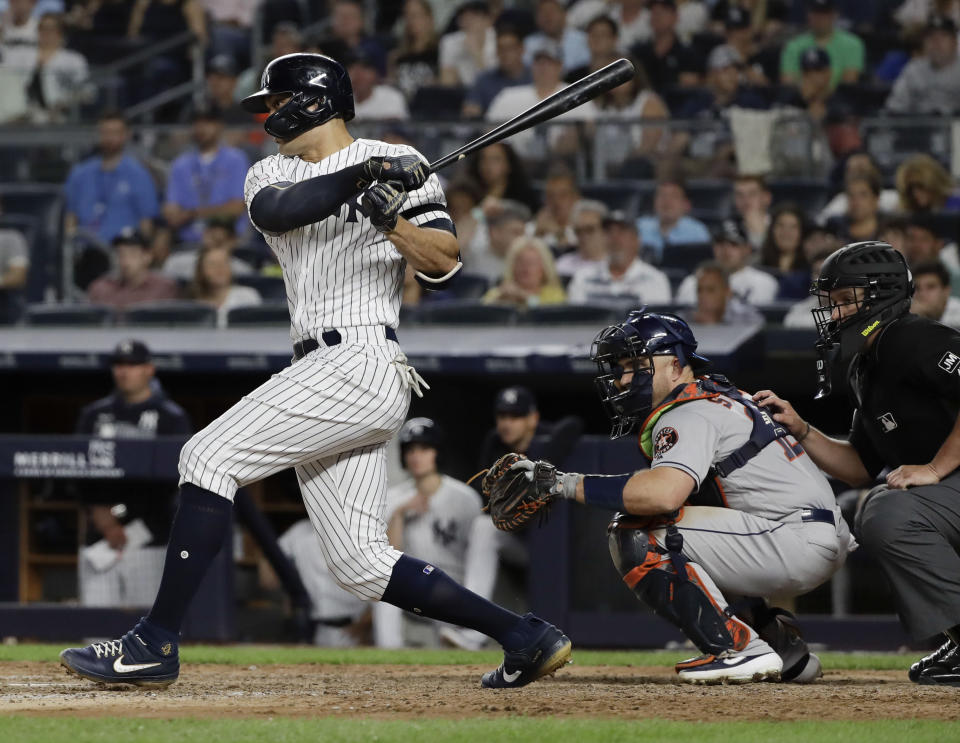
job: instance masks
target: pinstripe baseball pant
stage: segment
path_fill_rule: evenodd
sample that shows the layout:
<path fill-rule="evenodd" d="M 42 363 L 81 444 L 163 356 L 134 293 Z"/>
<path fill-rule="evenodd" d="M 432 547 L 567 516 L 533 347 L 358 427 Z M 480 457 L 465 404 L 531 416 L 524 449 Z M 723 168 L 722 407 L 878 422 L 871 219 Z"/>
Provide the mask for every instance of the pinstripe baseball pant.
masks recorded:
<path fill-rule="evenodd" d="M 410 403 L 409 368 L 398 344 L 385 338 L 383 327 L 339 328 L 343 340 L 337 346 L 319 348 L 273 376 L 188 441 L 180 453 L 180 483 L 189 482 L 232 500 L 237 488 L 294 466 L 310 519 L 320 537 L 322 551 L 333 576 L 341 586 L 363 599 L 380 599 L 401 553 L 389 546 L 384 519 L 386 480 L 386 443 L 402 424 Z"/>

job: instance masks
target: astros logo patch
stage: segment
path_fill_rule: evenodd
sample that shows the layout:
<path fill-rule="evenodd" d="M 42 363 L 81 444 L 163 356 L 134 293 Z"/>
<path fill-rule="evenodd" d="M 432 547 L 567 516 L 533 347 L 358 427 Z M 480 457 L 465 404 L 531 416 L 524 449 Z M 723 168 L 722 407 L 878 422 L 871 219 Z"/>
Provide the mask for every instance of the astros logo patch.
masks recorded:
<path fill-rule="evenodd" d="M 677 442 L 679 438 L 677 431 L 671 427 L 664 427 L 657 433 L 654 445 L 654 458 L 659 458 L 673 447 Z"/>

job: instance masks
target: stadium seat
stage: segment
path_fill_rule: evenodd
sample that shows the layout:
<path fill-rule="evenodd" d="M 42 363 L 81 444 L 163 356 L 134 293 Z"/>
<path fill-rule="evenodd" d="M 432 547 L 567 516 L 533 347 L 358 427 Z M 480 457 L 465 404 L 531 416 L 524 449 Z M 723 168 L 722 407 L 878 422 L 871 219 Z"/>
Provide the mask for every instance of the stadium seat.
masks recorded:
<path fill-rule="evenodd" d="M 696 243 L 698 244 L 675 245 L 669 245 L 664 249 L 661 264 L 661 268 L 678 268 L 690 273 L 702 262 L 713 259 L 713 251 L 711 243 Z"/>
<path fill-rule="evenodd" d="M 422 86 L 416 92 L 410 104 L 410 113 L 412 118 L 426 120 L 456 120 L 460 118 L 464 98 L 466 92 L 463 87 L 455 86 Z"/>
<path fill-rule="evenodd" d="M 729 180 L 713 179 L 694 179 L 686 182 L 686 192 L 694 210 L 699 211 L 725 213 L 729 210 L 732 200 L 732 187 Z"/>
<path fill-rule="evenodd" d="M 31 268 L 27 291 L 28 300 L 40 301 L 48 287 L 56 287 L 59 282 L 61 263 L 62 186 L 58 184 L 36 183 L 0 183 L 0 200 L 6 218 L 16 215 L 23 215 L 32 218 L 37 226 L 35 238 L 31 245 Z"/>
<path fill-rule="evenodd" d="M 286 292 L 284 282 L 281 277 L 268 276 L 264 276 L 256 274 L 250 274 L 243 276 L 235 276 L 234 281 L 239 285 L 246 286 L 255 289 L 260 295 L 265 302 L 286 302 Z"/>
<path fill-rule="evenodd" d="M 560 324 L 587 323 L 599 326 L 613 324 L 623 319 L 623 314 L 618 308 L 607 305 L 575 305 L 567 304 L 535 307 L 529 308 L 518 320 L 523 324 L 545 325 Z"/>
<path fill-rule="evenodd" d="M 486 293 L 489 288 L 489 280 L 484 276 L 474 274 L 464 273 L 461 270 L 449 283 L 445 288 L 453 298 L 464 300 L 469 300 L 480 299 Z"/>
<path fill-rule="evenodd" d="M 580 190 L 584 198 L 596 200 L 606 204 L 610 209 L 622 211 L 629 215 L 637 216 L 640 200 L 638 193 L 643 187 L 643 181 L 623 180 L 608 181 L 582 184 Z"/>
<path fill-rule="evenodd" d="M 809 214 L 817 213 L 828 203 L 830 196 L 830 190 L 828 184 L 822 179 L 817 179 L 795 178 L 797 179 L 779 179 L 768 182 L 768 186 L 771 192 L 773 204 L 778 204 L 785 201 L 795 202 Z"/>
<path fill-rule="evenodd" d="M 228 311 L 227 318 L 228 327 L 284 326 L 290 325 L 290 318 L 287 303 L 269 303 L 261 305 L 244 306 L 236 307 Z"/>
<path fill-rule="evenodd" d="M 35 304 L 27 307 L 23 320 L 26 325 L 35 326 L 107 326 L 112 322 L 113 312 L 111 308 L 98 305 L 66 304 Z"/>
<path fill-rule="evenodd" d="M 795 302 L 793 301 L 777 302 L 756 306 L 756 309 L 763 315 L 764 319 L 767 324 L 782 324 L 784 318 L 789 310 Z"/>
<path fill-rule="evenodd" d="M 418 313 L 420 321 L 426 324 L 477 325 L 512 325 L 516 323 L 517 313 L 513 307 L 501 305 L 491 305 L 478 302 L 438 302 L 422 305 L 419 309 Z"/>
<path fill-rule="evenodd" d="M 217 313 L 216 309 L 210 305 L 196 302 L 187 302 L 172 301 L 168 302 L 146 303 L 128 308 L 122 315 L 124 324 L 139 326 L 181 326 L 212 327 L 216 325 Z"/>

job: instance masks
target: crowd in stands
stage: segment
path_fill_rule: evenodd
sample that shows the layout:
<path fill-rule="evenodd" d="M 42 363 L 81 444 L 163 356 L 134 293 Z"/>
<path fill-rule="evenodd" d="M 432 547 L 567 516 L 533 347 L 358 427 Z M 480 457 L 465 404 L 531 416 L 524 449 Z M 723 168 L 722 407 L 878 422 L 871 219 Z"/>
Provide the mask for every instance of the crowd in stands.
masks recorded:
<path fill-rule="evenodd" d="M 755 309 L 782 304 L 787 324 L 811 325 L 810 317 L 787 312 L 788 303 L 803 302 L 818 260 L 847 241 L 883 238 L 902 250 L 913 267 L 932 263 L 916 305 L 953 323 L 957 308 L 936 294 L 936 287 L 960 288 L 957 238 L 960 194 L 941 152 L 878 164 L 861 137 L 859 121 L 874 115 L 952 115 L 960 105 L 960 59 L 957 48 L 960 1 L 915 0 L 862 3 L 843 0 L 528 0 L 367 2 L 363 0 L 258 1 L 244 0 L 0 0 L 0 117 L 10 128 L 83 121 L 97 129 L 97 153 L 72 165 L 63 187 L 64 238 L 73 246 L 78 297 L 123 310 L 137 303 L 184 298 L 214 305 L 223 324 L 230 308 L 284 296 L 260 297 L 257 278 L 279 276 L 279 269 L 247 219 L 242 198 L 243 175 L 251 162 L 268 151 L 257 120 L 237 103 L 258 86 L 261 69 L 273 57 L 302 50 L 324 52 L 345 62 L 353 83 L 358 123 L 383 122 L 375 132 L 388 141 L 417 143 L 418 119 L 493 122 L 510 118 L 569 83 L 625 55 L 639 69 L 635 79 L 533 131 L 523 132 L 442 173 L 465 264 L 464 279 L 442 292 L 423 292 L 411 278 L 403 294 L 406 307 L 464 299 L 525 309 L 541 305 L 678 305 L 696 322 L 741 322 L 762 317 Z M 765 118 L 774 163 L 753 160 L 741 140 L 760 117 L 786 112 L 803 117 L 813 128 L 802 174 L 831 188 L 825 204 L 777 194 L 776 139 L 790 140 L 792 129 Z M 129 121 L 106 101 L 128 108 L 189 79 L 194 68 L 205 70 L 196 93 L 150 109 L 153 120 L 189 126 L 190 138 L 166 162 L 133 148 Z M 27 284 L 31 258 L 9 229 L 0 225 L 0 292 L 11 297 Z M 114 64 L 125 56 L 182 34 L 194 43 L 162 49 L 130 67 Z M 585 173 L 577 156 L 589 148 L 599 170 Z M 697 183 L 715 184 L 707 204 Z"/>

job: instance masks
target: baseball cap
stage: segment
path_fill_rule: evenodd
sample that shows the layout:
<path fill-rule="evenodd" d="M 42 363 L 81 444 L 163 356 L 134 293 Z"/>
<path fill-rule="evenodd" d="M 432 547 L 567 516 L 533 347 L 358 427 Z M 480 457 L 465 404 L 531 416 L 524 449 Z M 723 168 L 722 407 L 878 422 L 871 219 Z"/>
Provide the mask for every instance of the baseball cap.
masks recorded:
<path fill-rule="evenodd" d="M 110 358 L 111 364 L 145 364 L 151 362 L 151 355 L 147 346 L 141 341 L 134 339 L 127 339 L 120 342 L 115 348 Z"/>
<path fill-rule="evenodd" d="M 708 59 L 708 69 L 712 70 L 740 66 L 743 62 L 742 56 L 735 48 L 726 44 L 715 47 L 710 53 Z"/>
<path fill-rule="evenodd" d="M 652 7 L 658 5 L 670 8 L 676 10 L 676 5 L 675 0 L 649 0 L 648 7 Z"/>
<path fill-rule="evenodd" d="M 802 53 L 800 60 L 800 66 L 803 71 L 810 71 L 826 69 L 831 66 L 831 60 L 827 51 L 819 47 L 815 46 L 807 49 Z"/>
<path fill-rule="evenodd" d="M 232 77 L 237 75 L 237 71 L 235 62 L 231 56 L 227 54 L 220 54 L 213 57 L 207 66 L 207 74 L 216 73 Z"/>
<path fill-rule="evenodd" d="M 714 232 L 713 241 L 717 243 L 728 243 L 740 245 L 749 243 L 747 236 L 737 221 L 732 219 L 727 219 L 722 222 Z"/>
<path fill-rule="evenodd" d="M 751 15 L 749 10 L 736 5 L 731 5 L 728 9 L 724 19 L 724 24 L 727 29 L 739 29 L 748 28 L 751 24 Z"/>
<path fill-rule="evenodd" d="M 603 226 L 606 227 L 613 225 L 622 225 L 636 229 L 637 225 L 635 220 L 629 218 L 623 210 L 613 210 L 606 215 L 603 220 Z"/>
<path fill-rule="evenodd" d="M 941 31 L 953 34 L 957 33 L 957 26 L 951 17 L 938 14 L 934 14 L 929 17 L 925 28 L 926 32 Z"/>
<path fill-rule="evenodd" d="M 494 407 L 495 414 L 528 415 L 537 409 L 534 395 L 524 386 L 514 386 L 503 389 L 498 393 Z"/>
<path fill-rule="evenodd" d="M 148 248 L 148 242 L 143 234 L 133 227 L 125 227 L 111 240 L 111 244 L 114 248 L 119 245 L 138 245 L 143 248 Z"/>
<path fill-rule="evenodd" d="M 218 122 L 222 122 L 223 118 L 221 112 L 213 106 L 204 104 L 197 107 L 193 112 L 191 116 L 191 122 L 205 121 Z"/>
<path fill-rule="evenodd" d="M 559 44 L 551 40 L 547 40 L 537 47 L 533 55 L 533 59 L 536 59 L 542 56 L 545 56 L 559 62 L 563 62 L 563 53 Z"/>
<path fill-rule="evenodd" d="M 807 5 L 808 11 L 819 12 L 831 12 L 835 10 L 835 4 L 834 0 L 808 0 Z"/>

